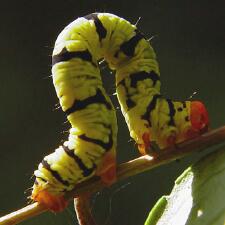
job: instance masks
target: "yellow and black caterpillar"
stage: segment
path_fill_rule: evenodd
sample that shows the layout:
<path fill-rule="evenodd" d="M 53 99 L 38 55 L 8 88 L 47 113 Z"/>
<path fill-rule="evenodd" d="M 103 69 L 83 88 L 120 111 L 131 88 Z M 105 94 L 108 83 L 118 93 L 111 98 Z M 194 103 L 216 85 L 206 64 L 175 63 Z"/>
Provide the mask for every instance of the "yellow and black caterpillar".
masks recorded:
<path fill-rule="evenodd" d="M 204 105 L 198 101 L 191 102 L 187 101 L 173 101 L 164 97 L 160 93 L 160 74 L 154 51 L 149 42 L 137 28 L 124 19 L 109 13 L 94 13 L 77 19 L 68 25 L 59 35 L 56 41 L 52 58 L 52 70 L 54 86 L 62 108 L 72 126 L 68 140 L 53 153 L 45 157 L 35 172 L 36 179 L 33 187 L 32 198 L 36 201 L 41 202 L 54 211 L 58 211 L 64 208 L 66 204 L 63 196 L 65 192 L 71 190 L 78 183 L 94 175 L 100 176 L 103 181 L 108 184 L 112 183 L 116 177 L 116 165 L 115 156 L 117 129 L 115 110 L 102 85 L 99 67 L 99 61 L 103 59 L 108 62 L 110 69 L 116 70 L 116 86 L 117 96 L 131 136 L 136 142 L 141 153 L 145 153 L 151 146 L 151 141 L 155 141 L 161 148 L 180 142 L 197 134 L 207 129 L 208 125 L 208 116 Z"/>

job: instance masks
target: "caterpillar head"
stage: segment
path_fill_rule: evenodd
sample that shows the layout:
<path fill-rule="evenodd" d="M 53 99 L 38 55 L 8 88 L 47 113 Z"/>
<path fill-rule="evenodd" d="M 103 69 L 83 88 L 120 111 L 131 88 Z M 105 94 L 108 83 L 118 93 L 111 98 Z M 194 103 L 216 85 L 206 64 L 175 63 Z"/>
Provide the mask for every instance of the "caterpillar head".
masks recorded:
<path fill-rule="evenodd" d="M 192 128 L 200 133 L 203 133 L 207 131 L 209 126 L 209 122 L 208 113 L 205 106 L 202 102 L 198 101 L 193 101 L 192 103 L 191 101 L 190 114 L 190 118 L 192 126 Z"/>

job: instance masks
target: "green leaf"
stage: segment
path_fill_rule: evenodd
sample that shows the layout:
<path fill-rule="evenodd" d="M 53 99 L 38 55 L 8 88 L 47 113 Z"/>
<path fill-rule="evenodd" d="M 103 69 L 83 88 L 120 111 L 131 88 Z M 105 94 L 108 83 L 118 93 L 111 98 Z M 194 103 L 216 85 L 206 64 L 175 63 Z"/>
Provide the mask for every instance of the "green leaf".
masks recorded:
<path fill-rule="evenodd" d="M 145 224 L 146 225 L 225 225 L 225 149 L 224 149 L 211 153 L 189 168 L 175 181 L 175 185 L 170 195 L 161 197 L 150 212 Z"/>

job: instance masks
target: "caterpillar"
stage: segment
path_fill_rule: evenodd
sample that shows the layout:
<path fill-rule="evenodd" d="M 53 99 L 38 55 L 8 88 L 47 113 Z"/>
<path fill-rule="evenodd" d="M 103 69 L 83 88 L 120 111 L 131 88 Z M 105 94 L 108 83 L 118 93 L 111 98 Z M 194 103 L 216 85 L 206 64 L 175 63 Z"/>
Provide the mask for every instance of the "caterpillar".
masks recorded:
<path fill-rule="evenodd" d="M 149 42 L 145 37 L 136 27 L 126 20 L 115 15 L 107 13 L 93 13 L 77 19 L 64 28 L 56 40 L 52 57 L 52 67 L 53 81 L 60 104 L 67 117 L 71 127 L 68 139 L 52 153 L 44 157 L 34 174 L 36 178 L 33 188 L 31 198 L 46 205 L 50 209 L 54 211 L 61 211 L 67 204 L 64 198 L 64 193 L 73 189 L 76 184 L 95 175 L 100 176 L 103 182 L 107 184 L 113 183 L 116 178 L 116 148 L 117 122 L 115 110 L 103 87 L 100 75 L 99 62 L 103 59 L 107 61 L 109 68 L 116 71 L 116 88 L 117 96 L 131 136 L 137 144 L 140 152 L 145 155 L 151 147 L 151 142 L 156 142 L 162 148 L 178 143 L 206 131 L 209 123 L 207 110 L 201 101 L 174 101 L 163 96 L 160 92 L 160 73 L 155 53 Z"/>

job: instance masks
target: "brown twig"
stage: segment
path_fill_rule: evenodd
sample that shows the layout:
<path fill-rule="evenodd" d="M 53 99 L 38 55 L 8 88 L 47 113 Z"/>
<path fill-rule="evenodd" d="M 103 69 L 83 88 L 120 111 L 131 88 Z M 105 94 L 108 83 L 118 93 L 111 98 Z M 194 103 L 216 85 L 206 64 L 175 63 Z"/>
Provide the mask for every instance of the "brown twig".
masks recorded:
<path fill-rule="evenodd" d="M 90 204 L 91 193 L 87 195 L 85 194 L 80 196 L 74 199 L 74 207 L 76 212 L 77 218 L 79 222 L 79 225 L 97 225 L 97 224 L 92 214 Z"/>
<path fill-rule="evenodd" d="M 219 144 L 225 141 L 225 125 L 223 127 L 213 130 L 200 136 L 196 138 L 179 144 L 175 147 L 171 147 L 161 151 L 163 152 L 157 157 L 155 158 L 148 156 L 143 156 L 133 160 L 129 161 L 118 166 L 117 171 L 117 181 L 127 178 L 151 169 L 156 167 L 170 162 L 183 157 L 188 154 L 202 150 L 214 145 Z M 48 210 L 40 204 L 34 203 L 19 210 L 9 214 L 0 218 L 0 225 L 13 225 L 37 215 Z M 93 177 L 88 180 L 77 185 L 73 190 L 65 194 L 66 199 L 72 199 L 82 194 L 88 193 L 91 189 L 93 192 L 104 188 L 104 186 L 100 181 L 99 177 Z"/>

